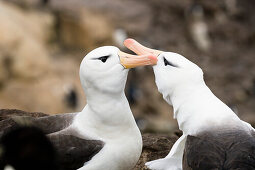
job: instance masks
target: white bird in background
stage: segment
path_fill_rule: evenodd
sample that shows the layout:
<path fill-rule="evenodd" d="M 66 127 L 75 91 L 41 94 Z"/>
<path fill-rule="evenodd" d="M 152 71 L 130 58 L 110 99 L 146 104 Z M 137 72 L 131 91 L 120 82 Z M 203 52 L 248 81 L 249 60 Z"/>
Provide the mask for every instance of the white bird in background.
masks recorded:
<path fill-rule="evenodd" d="M 174 118 L 176 118 L 179 126 L 179 129 L 183 131 L 183 135 L 179 138 L 173 146 L 170 153 L 164 158 L 145 163 L 147 167 L 154 170 L 177 170 L 186 169 L 199 170 L 222 169 L 238 169 L 247 170 L 255 169 L 255 135 L 254 130 L 250 124 L 239 119 L 237 115 L 225 104 L 214 95 L 204 82 L 203 76 L 203 72 L 198 66 L 179 54 L 168 52 L 159 51 L 145 47 L 132 39 L 127 39 L 124 43 L 126 47 L 133 51 L 138 55 L 151 54 L 158 56 L 158 60 L 157 65 L 153 66 L 156 84 L 159 90 L 166 102 L 173 106 L 174 112 Z"/>
<path fill-rule="evenodd" d="M 23 122 L 33 125 L 42 129 L 47 135 L 56 148 L 60 156 L 61 164 L 61 170 L 69 169 L 90 170 L 131 170 L 136 164 L 140 156 L 142 149 L 142 139 L 141 134 L 137 126 L 124 93 L 124 90 L 129 68 L 146 65 L 151 65 L 157 63 L 157 58 L 148 54 L 140 56 L 132 55 L 121 52 L 118 48 L 111 46 L 106 46 L 95 49 L 86 55 L 80 65 L 80 79 L 86 95 L 87 103 L 82 112 L 55 115 L 38 118 L 26 117 L 14 117 L 0 122 L 0 131 L 3 133 Z"/>

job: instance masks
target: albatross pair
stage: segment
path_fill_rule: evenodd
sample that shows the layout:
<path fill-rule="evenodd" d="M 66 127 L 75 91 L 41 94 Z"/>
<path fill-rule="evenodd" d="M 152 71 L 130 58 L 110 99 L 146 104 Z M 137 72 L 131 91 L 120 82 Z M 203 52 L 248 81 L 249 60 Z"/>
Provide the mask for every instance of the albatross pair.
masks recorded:
<path fill-rule="evenodd" d="M 28 124 L 38 127 L 44 131 L 56 148 L 59 154 L 61 170 L 72 170 L 76 169 L 83 170 L 131 170 L 136 164 L 140 156 L 142 149 L 142 139 L 141 134 L 137 126 L 124 93 L 124 89 L 129 68 L 139 66 L 156 64 L 158 58 L 150 54 L 141 55 L 141 56 L 132 55 L 122 52 L 118 48 L 111 46 L 106 46 L 95 49 L 86 55 L 80 65 L 80 79 L 86 95 L 87 103 L 81 112 L 75 113 L 63 114 L 38 118 L 28 117 L 11 117 L 0 122 L 0 135 L 21 124 Z"/>
<path fill-rule="evenodd" d="M 203 71 L 195 64 L 178 54 L 170 52 L 163 52 L 145 47 L 132 39 L 127 39 L 124 43 L 124 45 L 139 55 L 151 54 L 158 56 L 158 60 L 157 65 L 153 66 L 155 76 L 156 84 L 160 93 L 162 93 L 163 97 L 169 104 L 173 106 L 174 112 L 174 118 L 176 118 L 179 126 L 179 129 L 183 131 L 183 135 L 179 138 L 173 146 L 170 152 L 165 158 L 145 163 L 147 167 L 153 170 L 234 170 L 255 170 L 255 135 L 253 127 L 249 124 L 239 119 L 238 117 L 229 107 L 216 97 L 206 85 L 203 78 Z"/>
<path fill-rule="evenodd" d="M 136 125 L 132 114 L 124 93 L 124 88 L 128 71 L 124 68 L 129 68 L 141 65 L 153 65 L 156 82 L 159 92 L 163 94 L 164 99 L 174 108 L 174 118 L 178 120 L 179 127 L 184 133 L 176 142 L 173 146 L 169 154 L 164 158 L 146 163 L 147 167 L 154 170 L 172 170 L 189 169 L 198 170 L 223 169 L 227 170 L 234 169 L 240 169 L 244 170 L 255 169 L 255 146 L 254 129 L 247 123 L 239 119 L 232 110 L 228 107 L 215 96 L 206 85 L 203 79 L 203 72 L 199 67 L 179 54 L 146 48 L 134 40 L 128 38 L 123 44 L 140 56 L 130 55 L 119 51 L 116 47 L 102 47 L 92 51 L 83 59 L 80 69 L 80 76 L 81 82 L 87 97 L 87 104 L 81 112 L 77 113 L 50 116 L 36 119 L 29 117 L 16 117 L 5 120 L 0 123 L 0 130 L 4 132 L 20 122 L 27 122 L 43 129 L 50 139 L 60 152 L 63 159 L 62 169 L 97 170 L 129 170 L 134 167 L 141 153 L 142 145 L 141 135 Z"/>

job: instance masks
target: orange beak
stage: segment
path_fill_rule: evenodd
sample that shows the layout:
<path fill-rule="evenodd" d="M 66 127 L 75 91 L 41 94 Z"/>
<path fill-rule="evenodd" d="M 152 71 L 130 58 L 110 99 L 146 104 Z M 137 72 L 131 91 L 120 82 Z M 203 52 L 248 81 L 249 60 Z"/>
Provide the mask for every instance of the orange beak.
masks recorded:
<path fill-rule="evenodd" d="M 124 45 L 128 48 L 135 53 L 139 55 L 144 55 L 148 54 L 146 55 L 150 54 L 154 56 L 158 56 L 164 51 L 162 51 L 151 49 L 142 45 L 135 40 L 133 39 L 128 38 L 130 39 L 126 39 L 124 42 Z"/>
<path fill-rule="evenodd" d="M 140 66 L 151 65 L 155 65 L 157 62 L 157 57 L 152 54 L 133 55 L 120 51 L 119 50 L 118 54 L 120 58 L 120 62 L 124 67 L 125 68 L 127 69 L 136 67 Z"/>

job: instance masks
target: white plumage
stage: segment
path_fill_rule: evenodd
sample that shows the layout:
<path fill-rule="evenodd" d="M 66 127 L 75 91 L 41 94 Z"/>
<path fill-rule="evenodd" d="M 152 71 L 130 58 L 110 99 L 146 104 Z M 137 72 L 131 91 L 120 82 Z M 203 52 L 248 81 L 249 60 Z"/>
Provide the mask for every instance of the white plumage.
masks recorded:
<path fill-rule="evenodd" d="M 182 165 L 183 153 L 185 146 L 186 139 L 188 135 L 196 136 L 196 135 L 206 131 L 218 130 L 233 129 L 241 130 L 248 135 L 255 131 L 250 124 L 239 119 L 237 115 L 225 104 L 214 95 L 204 82 L 203 71 L 198 66 L 179 54 L 168 52 L 164 52 L 147 48 L 143 46 L 134 40 L 130 39 L 125 41 L 125 45 L 139 55 L 148 53 L 158 55 L 158 61 L 157 65 L 153 66 L 156 84 L 160 93 L 162 94 L 164 99 L 171 105 L 173 106 L 174 112 L 174 117 L 178 121 L 179 129 L 183 131 L 183 135 L 179 138 L 173 146 L 169 154 L 164 158 L 145 163 L 147 167 L 153 170 L 182 170 Z"/>
<path fill-rule="evenodd" d="M 97 170 L 101 169 L 114 170 L 126 170 L 131 169 L 134 167 L 140 156 L 142 148 L 142 140 L 140 132 L 137 126 L 124 93 L 124 89 L 128 72 L 120 63 L 118 53 L 119 49 L 115 47 L 107 46 L 98 48 L 89 53 L 83 60 L 80 67 L 80 79 L 86 95 L 87 104 L 83 110 L 76 116 L 72 125 L 87 139 L 102 140 L 105 144 L 103 149 L 81 168 L 78 170 Z M 105 63 L 97 59 L 103 56 L 109 56 Z"/>

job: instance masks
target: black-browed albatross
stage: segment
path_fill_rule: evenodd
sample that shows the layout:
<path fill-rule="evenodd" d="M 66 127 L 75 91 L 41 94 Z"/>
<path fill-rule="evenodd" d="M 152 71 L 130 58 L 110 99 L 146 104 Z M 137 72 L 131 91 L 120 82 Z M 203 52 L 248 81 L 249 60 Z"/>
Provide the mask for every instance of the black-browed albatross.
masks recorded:
<path fill-rule="evenodd" d="M 183 169 L 188 170 L 231 170 L 235 169 L 246 170 L 250 170 L 255 169 L 255 131 L 251 125 L 239 119 L 237 115 L 225 104 L 214 95 L 204 82 L 203 76 L 203 72 L 198 66 L 179 54 L 151 49 L 143 46 L 132 39 L 127 39 L 124 43 L 127 47 L 139 55 L 152 54 L 158 57 L 157 65 L 153 66 L 156 84 L 160 93 L 162 93 L 164 98 L 169 104 L 173 106 L 174 112 L 174 118 L 176 118 L 179 126 L 179 129 L 183 131 L 183 135 L 179 138 L 173 146 L 170 153 L 164 158 L 145 163 L 147 167 L 154 170 L 179 170 Z"/>
<path fill-rule="evenodd" d="M 86 95 L 87 104 L 81 112 L 56 115 L 38 118 L 26 117 L 14 117 L 0 122 L 0 131 L 3 133 L 18 124 L 26 123 L 41 128 L 47 135 L 58 151 L 62 159 L 61 169 L 98 170 L 130 170 L 134 167 L 140 156 L 142 149 L 142 139 L 141 134 L 137 126 L 124 93 L 124 89 L 129 68 L 146 65 L 156 64 L 157 58 L 151 55 L 144 55 L 140 56 L 132 55 L 122 52 L 117 47 L 109 46 L 104 46 L 96 49 L 87 54 L 82 61 L 80 67 L 80 79 Z"/>

